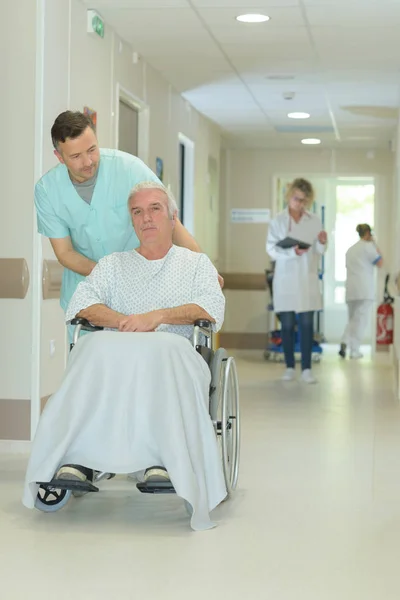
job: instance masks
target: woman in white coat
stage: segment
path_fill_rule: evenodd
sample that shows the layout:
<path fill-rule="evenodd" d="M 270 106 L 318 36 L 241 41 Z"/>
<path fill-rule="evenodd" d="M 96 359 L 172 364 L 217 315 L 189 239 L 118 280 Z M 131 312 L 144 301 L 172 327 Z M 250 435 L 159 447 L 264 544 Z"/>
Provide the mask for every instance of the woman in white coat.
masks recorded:
<path fill-rule="evenodd" d="M 294 355 L 296 316 L 298 316 L 301 352 L 302 380 L 307 383 L 316 383 L 311 371 L 311 362 L 313 338 L 314 311 L 322 310 L 322 300 L 318 270 L 320 258 L 326 249 L 327 235 L 323 230 L 320 218 L 307 210 L 314 200 L 314 191 L 311 183 L 304 179 L 297 179 L 290 185 L 287 196 L 287 208 L 276 216 L 270 223 L 267 239 L 267 252 L 276 263 L 273 284 L 274 308 L 280 319 L 282 330 L 282 341 L 286 365 L 286 371 L 282 379 L 287 382 L 295 378 L 295 359 Z M 310 245 L 308 249 L 301 249 L 297 246 L 287 249 L 280 248 L 277 243 L 285 239 L 287 236 Z"/>
<path fill-rule="evenodd" d="M 360 347 L 363 338 L 375 297 L 374 282 L 374 267 L 382 267 L 382 256 L 373 239 L 371 228 L 368 224 L 359 224 L 356 229 L 361 239 L 346 252 L 346 267 L 347 271 L 346 288 L 346 301 L 348 309 L 348 322 L 342 340 L 339 355 L 345 359 L 347 346 L 350 351 L 350 358 L 357 359 L 362 358 Z"/>

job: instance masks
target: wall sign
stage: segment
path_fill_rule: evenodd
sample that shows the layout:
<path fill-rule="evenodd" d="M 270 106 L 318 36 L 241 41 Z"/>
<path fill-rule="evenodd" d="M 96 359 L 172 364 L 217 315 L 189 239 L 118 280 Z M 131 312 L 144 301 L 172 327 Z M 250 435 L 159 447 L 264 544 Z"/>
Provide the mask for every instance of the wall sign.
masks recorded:
<path fill-rule="evenodd" d="M 250 224 L 261 223 L 269 223 L 270 219 L 270 209 L 231 209 L 231 223 L 246 223 Z"/>
<path fill-rule="evenodd" d="M 161 158 L 157 157 L 156 160 L 156 174 L 158 178 L 159 178 L 161 182 L 163 181 L 164 171 L 164 166 L 163 161 Z"/>

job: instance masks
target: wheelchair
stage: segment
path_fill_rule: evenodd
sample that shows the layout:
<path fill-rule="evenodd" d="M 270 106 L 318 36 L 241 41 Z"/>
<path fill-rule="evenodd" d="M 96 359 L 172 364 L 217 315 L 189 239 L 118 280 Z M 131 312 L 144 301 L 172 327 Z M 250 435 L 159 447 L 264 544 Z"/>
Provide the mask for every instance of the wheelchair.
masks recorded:
<path fill-rule="evenodd" d="M 239 471 L 240 449 L 240 414 L 238 381 L 235 360 L 227 354 L 226 350 L 218 348 L 215 352 L 213 346 L 213 336 L 211 322 L 206 320 L 197 320 L 194 325 L 193 346 L 207 363 L 211 372 L 211 378 L 209 394 L 209 413 L 219 444 L 224 476 L 227 492 L 227 498 L 232 495 L 237 486 Z M 43 512 L 54 512 L 64 507 L 72 497 L 80 497 L 92 492 L 100 492 L 96 484 L 103 480 L 112 479 L 116 474 L 95 471 L 93 481 L 75 482 L 53 479 L 49 482 L 37 482 L 39 488 L 34 507 Z M 175 490 L 171 481 L 149 481 L 137 482 L 136 487 L 141 493 L 152 494 L 174 494 Z M 93 332 L 102 331 L 103 327 L 93 326 L 86 319 L 76 318 L 70 322 L 75 327 L 73 341 L 70 347 L 71 352 L 78 340 L 82 331 Z M 191 506 L 185 501 L 186 510 L 191 516 Z"/>

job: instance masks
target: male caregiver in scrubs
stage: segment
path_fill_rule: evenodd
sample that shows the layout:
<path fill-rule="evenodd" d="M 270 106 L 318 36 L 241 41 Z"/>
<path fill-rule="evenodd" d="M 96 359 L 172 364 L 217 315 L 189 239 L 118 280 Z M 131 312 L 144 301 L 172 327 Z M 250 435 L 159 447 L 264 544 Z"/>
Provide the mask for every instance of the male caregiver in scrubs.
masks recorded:
<path fill-rule="evenodd" d="M 45 174 L 36 184 L 35 195 L 39 233 L 49 238 L 56 256 L 64 268 L 60 306 L 65 310 L 79 282 L 89 275 L 98 261 L 106 255 L 136 248 L 140 244 L 133 229 L 126 201 L 132 188 L 142 181 L 159 181 L 155 174 L 137 157 L 117 150 L 99 148 L 92 121 L 82 113 L 67 111 L 60 114 L 55 121 L 51 131 L 55 154 L 61 163 Z M 174 243 L 197 252 L 201 251 L 196 242 L 177 219 L 174 234 Z"/>

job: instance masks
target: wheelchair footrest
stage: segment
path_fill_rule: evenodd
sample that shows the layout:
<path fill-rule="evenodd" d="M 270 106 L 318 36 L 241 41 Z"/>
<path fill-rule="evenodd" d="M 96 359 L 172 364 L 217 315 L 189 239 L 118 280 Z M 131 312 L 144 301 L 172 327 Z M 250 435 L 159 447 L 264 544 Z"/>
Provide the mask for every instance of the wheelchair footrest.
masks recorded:
<path fill-rule="evenodd" d="M 94 485 L 88 481 L 82 482 L 83 481 L 78 481 L 62 479 L 54 479 L 49 482 L 35 482 L 39 485 L 46 489 L 51 488 L 56 489 L 76 491 L 83 492 L 99 492 L 99 488 Z"/>
<path fill-rule="evenodd" d="M 136 486 L 138 490 L 142 493 L 153 494 L 176 494 L 175 489 L 170 481 L 148 481 L 146 482 L 139 482 Z"/>

